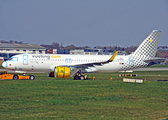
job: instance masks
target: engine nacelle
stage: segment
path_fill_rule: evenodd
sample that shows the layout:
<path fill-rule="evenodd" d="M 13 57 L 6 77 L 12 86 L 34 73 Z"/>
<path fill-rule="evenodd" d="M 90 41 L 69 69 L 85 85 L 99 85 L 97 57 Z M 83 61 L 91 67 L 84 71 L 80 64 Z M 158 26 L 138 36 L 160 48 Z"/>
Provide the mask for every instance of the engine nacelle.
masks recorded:
<path fill-rule="evenodd" d="M 70 76 L 71 71 L 69 67 L 57 66 L 56 68 L 55 66 L 54 72 L 50 72 L 49 75 L 49 77 L 53 77 L 62 78 L 69 78 Z"/>

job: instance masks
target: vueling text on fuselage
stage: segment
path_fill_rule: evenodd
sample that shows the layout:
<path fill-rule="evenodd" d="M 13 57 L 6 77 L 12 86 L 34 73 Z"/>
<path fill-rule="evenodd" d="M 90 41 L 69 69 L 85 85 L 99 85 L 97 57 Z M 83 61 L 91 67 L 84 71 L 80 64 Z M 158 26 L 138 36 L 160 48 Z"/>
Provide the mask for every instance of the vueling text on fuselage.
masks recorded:
<path fill-rule="evenodd" d="M 61 56 L 55 55 L 32 55 L 32 58 L 48 58 L 46 59 L 55 58 L 61 58 Z"/>

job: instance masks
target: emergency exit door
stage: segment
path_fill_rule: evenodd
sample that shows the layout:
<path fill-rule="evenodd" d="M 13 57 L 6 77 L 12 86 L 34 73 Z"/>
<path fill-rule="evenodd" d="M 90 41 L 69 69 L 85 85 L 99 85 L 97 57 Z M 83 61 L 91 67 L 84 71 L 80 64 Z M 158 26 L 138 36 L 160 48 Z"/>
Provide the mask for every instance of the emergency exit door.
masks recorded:
<path fill-rule="evenodd" d="M 23 65 L 28 65 L 28 55 L 23 55 Z"/>

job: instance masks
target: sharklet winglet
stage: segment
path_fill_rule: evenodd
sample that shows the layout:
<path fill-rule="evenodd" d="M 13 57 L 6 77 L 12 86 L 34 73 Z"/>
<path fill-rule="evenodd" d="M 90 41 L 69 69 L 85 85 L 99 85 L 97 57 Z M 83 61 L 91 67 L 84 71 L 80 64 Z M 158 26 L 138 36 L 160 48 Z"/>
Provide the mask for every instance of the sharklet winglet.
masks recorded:
<path fill-rule="evenodd" d="M 114 52 L 116 53 L 108 60 L 111 62 L 113 61 L 118 53 L 118 51 Z"/>

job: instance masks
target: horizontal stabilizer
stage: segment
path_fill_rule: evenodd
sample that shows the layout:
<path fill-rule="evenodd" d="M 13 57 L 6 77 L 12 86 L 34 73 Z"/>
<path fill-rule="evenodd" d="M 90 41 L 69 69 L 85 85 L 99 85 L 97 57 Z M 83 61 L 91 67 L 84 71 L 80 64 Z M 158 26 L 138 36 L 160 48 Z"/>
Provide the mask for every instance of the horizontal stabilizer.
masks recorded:
<path fill-rule="evenodd" d="M 147 63 L 156 62 L 163 62 L 167 59 L 165 58 L 152 58 L 154 59 L 145 60 L 143 61 Z"/>

